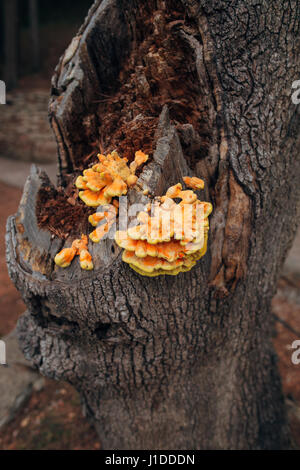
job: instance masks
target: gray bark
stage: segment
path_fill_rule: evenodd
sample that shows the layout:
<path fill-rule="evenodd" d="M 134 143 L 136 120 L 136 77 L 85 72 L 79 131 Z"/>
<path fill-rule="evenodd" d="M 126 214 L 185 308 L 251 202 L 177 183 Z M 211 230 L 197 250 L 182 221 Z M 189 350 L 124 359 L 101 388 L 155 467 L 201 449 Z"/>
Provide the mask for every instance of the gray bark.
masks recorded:
<path fill-rule="evenodd" d="M 65 242 L 36 226 L 36 199 L 40 188 L 50 184 L 45 175 L 34 168 L 26 185 L 18 213 L 7 221 L 7 260 L 11 278 L 21 292 L 28 309 L 19 322 L 19 337 L 26 357 L 46 376 L 69 381 L 79 390 L 86 414 L 97 427 L 104 449 L 281 449 L 289 447 L 290 441 L 282 392 L 271 339 L 272 325 L 270 306 L 279 272 L 296 230 L 298 214 L 300 164 L 299 109 L 291 101 L 290 84 L 300 76 L 300 45 L 298 3 L 281 1 L 241 1 L 234 5 L 224 1 L 192 1 L 146 2 L 108 0 L 94 3 L 83 26 L 60 61 L 52 81 L 50 119 L 58 144 L 60 184 L 65 185 L 84 167 L 94 139 L 111 109 L 100 103 L 99 96 L 118 97 L 112 111 L 118 109 L 119 91 L 124 84 L 137 92 L 131 108 L 126 108 L 126 96 L 121 98 L 120 117 L 130 124 L 140 114 L 157 119 L 153 159 L 142 172 L 139 182 L 155 194 L 160 194 L 186 172 L 205 178 L 207 190 L 202 196 L 213 203 L 208 252 L 189 273 L 148 279 L 137 274 L 121 261 L 119 249 L 110 240 L 91 247 L 96 270 L 84 274 L 75 262 L 66 270 L 55 269 L 52 258 Z M 113 135 L 99 135 L 109 149 Z M 130 202 L 137 201 L 140 193 L 131 190 Z"/>

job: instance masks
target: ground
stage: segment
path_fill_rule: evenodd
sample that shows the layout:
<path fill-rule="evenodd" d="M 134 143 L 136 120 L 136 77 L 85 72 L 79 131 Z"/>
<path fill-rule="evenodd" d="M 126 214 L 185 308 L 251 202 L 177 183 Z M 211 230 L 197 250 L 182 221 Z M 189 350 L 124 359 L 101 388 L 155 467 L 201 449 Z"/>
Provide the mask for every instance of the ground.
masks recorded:
<path fill-rule="evenodd" d="M 0 450 L 87 450 L 100 449 L 101 445 L 95 431 L 81 413 L 79 396 L 75 390 L 69 385 L 61 382 L 59 383 L 47 379 L 44 389 L 39 392 L 34 392 L 26 405 L 20 411 L 17 417 L 0 432 Z"/>
<path fill-rule="evenodd" d="M 94 430 L 82 415 L 78 393 L 70 385 L 46 379 L 44 388 L 40 391 L 34 391 L 27 403 L 19 412 L 15 419 L 0 432 L 0 449 L 100 449 L 101 445 Z M 291 425 L 296 446 L 300 447 L 300 390 L 299 373 L 300 365 L 292 364 L 290 346 L 295 339 L 300 339 L 300 275 L 289 273 L 282 276 L 278 285 L 278 290 L 273 302 L 273 309 L 275 321 L 274 342 L 279 358 L 279 366 L 288 407 Z M 5 203 L 0 205 L 0 234 L 1 238 L 0 253 L 0 337 L 9 333 L 14 328 L 18 318 L 25 308 L 20 296 L 8 278 L 5 262 L 5 252 L 3 240 L 5 232 L 5 223 L 7 216 L 16 212 L 21 195 L 21 190 L 0 182 L 0 189 L 2 198 Z"/>

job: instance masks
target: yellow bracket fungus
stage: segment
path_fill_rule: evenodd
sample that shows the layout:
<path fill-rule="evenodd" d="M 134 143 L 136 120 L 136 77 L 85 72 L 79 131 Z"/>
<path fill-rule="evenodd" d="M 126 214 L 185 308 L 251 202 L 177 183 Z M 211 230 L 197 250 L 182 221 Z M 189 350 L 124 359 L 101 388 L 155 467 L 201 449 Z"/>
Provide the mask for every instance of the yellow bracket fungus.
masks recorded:
<path fill-rule="evenodd" d="M 195 190 L 200 190 L 204 188 L 204 181 L 198 178 L 185 176 L 183 180 L 187 187 L 192 189 L 183 190 L 180 183 L 169 188 L 165 195 L 156 198 L 145 206 L 144 211 L 139 212 L 137 216 L 137 225 L 129 228 L 125 231 L 117 231 L 115 235 L 115 241 L 123 249 L 122 260 L 138 273 L 145 276 L 156 276 L 164 274 L 173 275 L 189 271 L 206 252 L 209 226 L 208 217 L 212 210 L 212 204 L 198 200 Z M 86 205 L 92 207 L 104 206 L 101 212 L 96 212 L 90 215 L 88 219 L 94 229 L 89 236 L 94 243 L 98 243 L 109 231 L 116 219 L 120 202 L 116 198 L 127 194 L 128 188 L 135 186 L 138 178 L 135 174 L 138 167 L 147 161 L 148 156 L 139 149 L 135 154 L 135 160 L 128 165 L 128 160 L 119 156 L 116 151 L 106 155 L 98 154 L 99 163 L 88 169 L 84 170 L 82 175 L 77 177 L 75 184 L 79 190 L 79 196 Z M 92 257 L 88 251 L 88 239 L 87 235 L 82 235 L 81 239 L 74 240 L 71 247 L 65 248 L 55 256 L 55 263 L 62 268 L 69 267 L 75 255 L 79 255 L 80 267 L 87 270 L 93 269 Z M 174 202 L 177 198 L 181 202 Z M 148 191 L 143 191 L 146 196 Z"/>
<path fill-rule="evenodd" d="M 98 243 L 109 231 L 111 227 L 115 222 L 117 213 L 117 208 L 111 205 L 108 210 L 103 212 L 97 212 L 89 216 L 89 221 L 96 229 L 90 233 L 89 237 L 94 243 Z M 103 220 L 103 224 L 99 225 Z"/>
<path fill-rule="evenodd" d="M 75 182 L 75 186 L 79 189 L 79 196 L 86 205 L 91 207 L 106 206 L 112 202 L 113 206 L 103 212 L 97 212 L 89 216 L 89 221 L 96 229 L 89 236 L 93 242 L 98 243 L 109 231 L 116 219 L 119 203 L 115 198 L 127 194 L 128 188 L 132 187 L 136 184 L 138 177 L 135 175 L 136 169 L 148 160 L 148 156 L 139 149 L 135 154 L 135 160 L 128 166 L 128 159 L 120 157 L 116 151 L 114 151 L 106 156 L 102 154 L 98 154 L 99 163 L 95 164 L 92 168 L 85 169 L 82 175 L 78 176 Z M 69 266 L 76 254 L 80 256 L 80 268 L 89 270 L 93 268 L 92 258 L 87 249 L 87 235 L 82 235 L 82 240 L 75 240 L 70 248 L 65 248 L 55 256 L 55 263 L 59 266 L 64 268 Z"/>
<path fill-rule="evenodd" d="M 79 196 L 86 205 L 93 207 L 110 204 L 113 197 L 119 197 L 127 194 L 128 188 L 134 186 L 138 179 L 135 172 L 138 167 L 147 161 L 148 156 L 140 150 L 135 153 L 135 160 L 128 166 L 126 158 L 121 158 L 115 150 L 106 156 L 98 153 L 99 162 L 91 168 L 84 170 L 83 175 L 78 176 L 75 184 L 78 189 L 80 189 Z"/>
<path fill-rule="evenodd" d="M 145 211 L 141 211 L 137 216 L 137 220 L 140 224 L 130 228 L 126 231 L 117 231 L 115 237 L 116 243 L 123 249 L 122 260 L 138 273 L 145 276 L 156 276 L 164 274 L 173 275 L 189 271 L 206 252 L 209 226 L 208 217 L 212 210 L 212 205 L 207 202 L 203 202 L 197 199 L 197 195 L 192 190 L 182 190 L 182 185 L 178 183 L 168 189 L 165 195 L 157 199 L 152 206 L 152 212 L 150 216 L 151 205 L 147 204 Z M 197 186 L 197 189 L 203 189 L 202 180 L 196 178 L 192 181 L 188 180 L 185 184 Z M 182 199 L 178 205 L 173 199 Z"/>
<path fill-rule="evenodd" d="M 183 180 L 187 187 L 191 188 L 194 190 L 200 190 L 204 189 L 204 182 L 202 179 L 195 177 L 183 177 Z"/>
<path fill-rule="evenodd" d="M 82 235 L 81 239 L 74 240 L 70 248 L 65 248 L 58 253 L 55 257 L 54 260 L 57 265 L 63 268 L 69 267 L 73 259 L 77 255 L 79 255 L 79 259 L 81 268 L 87 270 L 92 270 L 93 268 L 92 257 L 87 249 L 88 245 L 88 238 L 86 235 Z"/>

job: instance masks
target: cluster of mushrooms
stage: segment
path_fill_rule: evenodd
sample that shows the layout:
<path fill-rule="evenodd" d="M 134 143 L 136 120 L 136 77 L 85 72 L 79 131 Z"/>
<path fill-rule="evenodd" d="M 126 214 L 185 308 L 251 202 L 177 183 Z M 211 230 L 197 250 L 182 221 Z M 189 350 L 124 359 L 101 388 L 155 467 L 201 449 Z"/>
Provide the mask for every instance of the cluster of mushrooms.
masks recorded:
<path fill-rule="evenodd" d="M 163 274 L 176 275 L 181 272 L 189 271 L 206 252 L 209 225 L 208 217 L 212 210 L 212 204 L 205 202 L 199 201 L 194 190 L 204 189 L 204 183 L 201 179 L 194 177 L 184 177 L 183 181 L 191 190 L 183 190 L 180 183 L 169 188 L 165 195 L 155 198 L 152 204 L 148 202 L 143 211 L 139 212 L 136 219 L 138 224 L 123 231 L 117 231 L 115 235 L 115 241 L 123 250 L 122 260 L 138 273 L 145 276 L 155 276 Z M 118 197 L 126 195 L 129 188 L 135 186 L 138 178 L 135 174 L 137 168 L 148 160 L 148 156 L 140 150 L 135 153 L 135 160 L 128 165 L 128 160 L 119 156 L 115 151 L 106 156 L 99 153 L 99 162 L 91 168 L 84 170 L 83 175 L 78 177 L 75 184 L 80 191 L 79 196 L 86 205 L 92 207 L 105 206 L 103 212 L 96 212 L 89 216 L 89 222 L 96 228 L 88 236 L 94 243 L 98 243 L 109 231 L 116 219 L 119 205 Z M 55 263 L 62 268 L 69 267 L 75 255 L 79 255 L 81 269 L 92 270 L 93 266 L 92 258 L 88 250 L 88 238 L 85 234 L 81 239 L 74 240 L 70 248 L 64 248 L 55 257 Z M 181 201 L 176 204 L 175 199 Z"/>
<path fill-rule="evenodd" d="M 89 207 L 109 206 L 107 211 L 101 212 L 96 212 L 89 216 L 89 221 L 96 229 L 90 233 L 89 237 L 94 243 L 98 243 L 104 236 L 115 222 L 118 210 L 119 202 L 116 198 L 127 194 L 128 189 L 136 184 L 138 177 L 135 175 L 136 169 L 148 160 L 148 156 L 140 150 L 135 153 L 135 160 L 128 165 L 128 159 L 120 157 L 116 151 L 106 155 L 98 154 L 99 163 L 83 171 L 83 175 L 77 177 L 75 184 L 79 190 L 79 197 Z M 75 247 L 80 246 L 85 246 L 85 258 L 89 257 L 89 262 L 80 259 L 80 265 L 82 269 L 90 270 L 93 269 L 92 257 L 87 249 L 88 240 L 86 235 L 82 235 L 82 239 L 75 239 L 70 248 L 65 248 L 56 255 L 54 260 L 57 265 L 64 268 L 69 267 L 75 255 L 80 255 L 80 251 Z"/>
<path fill-rule="evenodd" d="M 156 198 L 153 205 L 149 204 L 136 216 L 140 224 L 132 227 L 125 231 L 117 231 L 115 237 L 116 242 L 124 251 L 122 257 L 123 261 L 129 264 L 131 268 L 140 274 L 151 277 L 163 274 L 176 275 L 181 272 L 189 271 L 206 252 L 209 225 L 208 217 L 212 210 L 212 204 L 199 201 L 193 190 L 182 190 L 182 185 L 178 183 L 168 189 L 164 196 Z M 196 189 L 203 189 L 205 183 L 198 178 L 183 177 L 186 186 Z M 174 199 L 182 199 L 178 204 Z M 152 214 L 150 213 L 152 207 Z"/>

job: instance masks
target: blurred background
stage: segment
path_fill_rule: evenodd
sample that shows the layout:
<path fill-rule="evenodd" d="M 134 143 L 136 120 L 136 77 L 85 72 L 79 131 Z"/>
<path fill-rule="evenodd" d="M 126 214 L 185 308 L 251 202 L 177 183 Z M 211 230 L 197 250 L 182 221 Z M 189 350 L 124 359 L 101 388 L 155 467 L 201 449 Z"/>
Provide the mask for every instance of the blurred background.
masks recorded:
<path fill-rule="evenodd" d="M 48 101 L 51 77 L 60 57 L 82 23 L 93 0 L 54 0 L 50 2 L 45 0 L 0 0 L 0 78 L 5 81 L 7 89 L 7 104 L 5 113 L 1 113 L 0 140 L 0 153 L 10 158 L 47 163 L 55 161 L 55 145 L 45 112 Z"/>
<path fill-rule="evenodd" d="M 0 367 L 0 449 L 100 449 L 101 445 L 93 429 L 82 415 L 78 393 L 67 384 L 41 378 L 25 360 L 19 350 L 14 330 L 18 318 L 25 309 L 22 299 L 8 277 L 6 266 L 4 237 L 7 217 L 16 212 L 31 162 L 45 169 L 54 182 L 56 171 L 56 144 L 48 122 L 48 104 L 51 77 L 60 57 L 81 25 L 93 0 L 0 0 L 0 80 L 4 80 L 7 86 L 7 105 L 0 105 L 0 190 L 2 195 L 0 209 L 0 338 L 5 340 L 7 347 L 7 360 L 9 367 Z M 276 295 L 273 301 L 274 344 L 278 354 L 280 370 L 295 443 L 300 444 L 300 366 L 291 363 L 291 343 L 300 337 L 300 233 L 299 231 L 281 274 Z"/>

